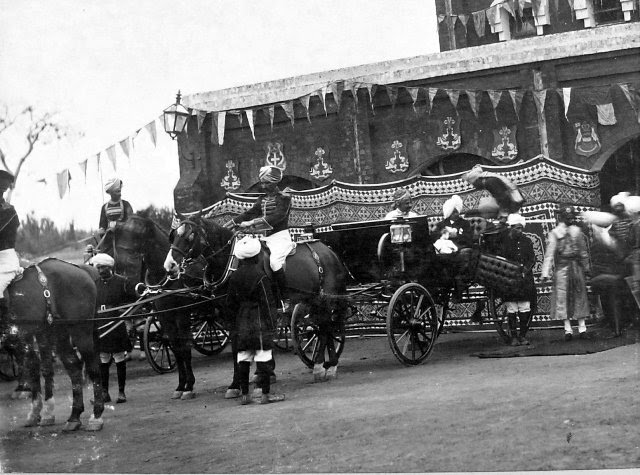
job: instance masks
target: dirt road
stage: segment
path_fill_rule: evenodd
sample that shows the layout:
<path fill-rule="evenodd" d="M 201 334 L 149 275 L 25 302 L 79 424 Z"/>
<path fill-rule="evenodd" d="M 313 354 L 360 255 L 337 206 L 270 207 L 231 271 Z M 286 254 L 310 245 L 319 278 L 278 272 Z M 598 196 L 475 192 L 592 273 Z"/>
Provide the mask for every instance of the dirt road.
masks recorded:
<path fill-rule="evenodd" d="M 589 355 L 479 359 L 470 355 L 499 345 L 494 333 L 442 335 L 431 358 L 423 365 L 407 368 L 395 361 L 384 338 L 348 339 L 337 381 L 310 384 L 311 374 L 293 354 L 277 354 L 278 381 L 273 390 L 286 393 L 287 401 L 269 405 L 238 406 L 238 401 L 222 398 L 231 376 L 231 354 L 227 351 L 217 357 L 195 357 L 197 399 L 186 401 L 168 399 L 177 382 L 177 374 L 155 375 L 145 362 L 130 362 L 127 404 L 115 404 L 105 411 L 105 428 L 100 432 L 61 433 L 61 427 L 69 413 L 69 380 L 60 370 L 56 373 L 57 425 L 49 427 L 25 429 L 20 426 L 28 410 L 27 402 L 8 399 L 14 384 L 0 383 L 1 472 L 175 473 L 230 472 L 300 472 L 487 471 L 597 469 L 640 467 L 640 347 L 639 343 Z M 533 333 L 532 340 L 550 337 L 546 330 Z"/>

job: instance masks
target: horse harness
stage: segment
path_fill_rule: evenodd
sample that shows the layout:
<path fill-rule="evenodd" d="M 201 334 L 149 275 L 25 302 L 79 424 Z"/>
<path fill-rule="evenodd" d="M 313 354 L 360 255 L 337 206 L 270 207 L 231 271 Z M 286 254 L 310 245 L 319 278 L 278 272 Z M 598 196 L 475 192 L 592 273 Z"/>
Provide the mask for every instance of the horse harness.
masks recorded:
<path fill-rule="evenodd" d="M 38 275 L 38 280 L 43 288 L 43 295 L 45 299 L 46 305 L 46 320 L 49 325 L 52 325 L 55 319 L 59 318 L 59 314 L 57 312 L 53 301 L 51 297 L 51 293 L 48 286 L 48 280 L 46 276 L 38 264 L 35 264 L 34 267 L 36 268 Z"/>

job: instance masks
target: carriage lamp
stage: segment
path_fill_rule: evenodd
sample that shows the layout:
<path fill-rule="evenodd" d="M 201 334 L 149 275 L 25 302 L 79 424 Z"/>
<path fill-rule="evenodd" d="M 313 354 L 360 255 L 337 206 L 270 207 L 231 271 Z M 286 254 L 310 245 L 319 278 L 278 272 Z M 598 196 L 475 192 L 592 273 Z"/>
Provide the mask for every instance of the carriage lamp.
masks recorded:
<path fill-rule="evenodd" d="M 178 91 L 176 98 L 176 103 L 169 106 L 163 112 L 164 130 L 175 140 L 177 136 L 183 132 L 185 128 L 190 115 L 188 110 L 180 103 L 181 99 L 180 91 Z"/>
<path fill-rule="evenodd" d="M 408 224 L 394 224 L 390 226 L 390 233 L 391 243 L 396 244 L 404 244 L 411 243 L 411 226 Z"/>

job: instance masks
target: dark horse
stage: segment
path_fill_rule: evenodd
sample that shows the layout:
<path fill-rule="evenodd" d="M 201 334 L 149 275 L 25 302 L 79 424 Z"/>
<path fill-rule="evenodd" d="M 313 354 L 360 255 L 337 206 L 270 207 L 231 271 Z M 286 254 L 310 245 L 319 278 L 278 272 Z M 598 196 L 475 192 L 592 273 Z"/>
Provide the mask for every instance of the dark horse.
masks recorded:
<path fill-rule="evenodd" d="M 312 241 L 307 245 L 299 244 L 295 253 L 287 258 L 285 270 L 288 287 L 288 294 L 293 306 L 298 303 L 307 305 L 310 310 L 310 314 L 318 326 L 318 350 L 314 358 L 314 375 L 318 380 L 316 373 L 320 370 L 329 377 L 335 377 L 339 358 L 334 348 L 333 321 L 343 322 L 347 308 L 345 302 L 347 271 L 339 258 L 333 251 L 320 241 Z M 233 232 L 219 225 L 212 220 L 199 217 L 183 220 L 175 231 L 170 253 L 164 268 L 169 272 L 176 272 L 194 259 L 201 257 L 206 258 L 207 266 L 220 281 L 219 287 L 222 292 L 226 279 L 233 266 L 232 254 L 235 236 Z M 325 349 L 328 354 L 328 361 L 325 361 Z M 238 379 L 234 370 L 234 383 Z"/>
<path fill-rule="evenodd" d="M 25 269 L 21 278 L 11 283 L 8 289 L 10 304 L 10 314 L 24 336 L 24 340 L 29 347 L 34 341 L 38 345 L 45 369 L 52 367 L 46 358 L 51 358 L 51 345 L 55 344 L 58 353 L 71 379 L 73 396 L 72 411 L 63 431 L 77 430 L 81 426 L 80 415 L 84 411 L 83 396 L 83 363 L 89 378 L 93 381 L 94 409 L 88 424 L 88 430 L 100 430 L 103 424 L 102 415 L 104 408 L 96 348 L 96 336 L 93 319 L 96 311 L 96 291 L 95 280 L 99 278 L 97 271 L 86 266 L 81 267 L 58 259 L 48 259 Z M 40 378 L 39 358 L 30 358 L 25 363 L 25 368 L 29 368 L 29 372 L 32 395 L 32 407 L 26 425 L 33 425 L 41 422 L 41 413 L 43 406 Z M 53 379 L 45 376 L 45 420 L 53 415 Z M 49 295 L 50 304 L 46 303 Z"/>
<path fill-rule="evenodd" d="M 168 279 L 164 267 L 164 263 L 170 248 L 169 234 L 150 218 L 134 214 L 114 228 L 113 233 L 114 242 L 112 248 L 117 267 L 122 273 L 130 278 L 140 278 L 149 286 L 154 286 L 161 293 L 167 291 L 165 295 L 153 302 L 163 335 L 167 339 L 175 357 L 179 380 L 178 385 L 172 396 L 173 399 L 192 399 L 195 395 L 193 388 L 195 380 L 192 368 L 191 353 L 193 342 L 189 309 L 183 308 L 194 302 L 192 298 L 183 294 L 170 292 L 192 285 L 201 285 L 204 271 L 204 263 L 191 265 L 188 271 L 177 278 Z"/>

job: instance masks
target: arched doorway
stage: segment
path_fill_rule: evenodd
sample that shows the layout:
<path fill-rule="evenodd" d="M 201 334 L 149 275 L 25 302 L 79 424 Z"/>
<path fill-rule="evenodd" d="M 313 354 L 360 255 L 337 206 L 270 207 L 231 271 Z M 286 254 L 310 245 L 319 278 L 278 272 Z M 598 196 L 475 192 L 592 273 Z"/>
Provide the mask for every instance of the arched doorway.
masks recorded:
<path fill-rule="evenodd" d="M 622 191 L 626 191 L 634 195 L 640 195 L 640 137 L 636 137 L 623 145 L 614 152 L 606 161 L 599 173 L 602 205 L 602 209 L 608 209 L 611 197 Z"/>

